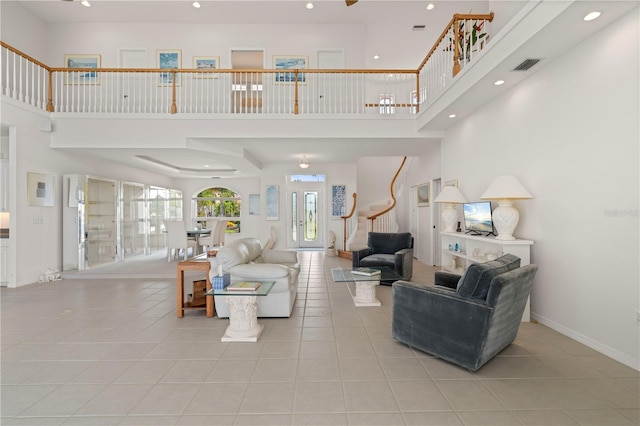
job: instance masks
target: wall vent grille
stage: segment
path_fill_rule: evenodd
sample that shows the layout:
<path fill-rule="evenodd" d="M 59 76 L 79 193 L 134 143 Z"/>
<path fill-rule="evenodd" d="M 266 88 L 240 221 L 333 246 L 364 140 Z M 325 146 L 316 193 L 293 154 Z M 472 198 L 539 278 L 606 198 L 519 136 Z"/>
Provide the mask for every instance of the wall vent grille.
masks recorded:
<path fill-rule="evenodd" d="M 513 69 L 513 71 L 527 71 L 532 67 L 537 64 L 540 60 L 541 59 L 525 59 L 525 60 Z"/>

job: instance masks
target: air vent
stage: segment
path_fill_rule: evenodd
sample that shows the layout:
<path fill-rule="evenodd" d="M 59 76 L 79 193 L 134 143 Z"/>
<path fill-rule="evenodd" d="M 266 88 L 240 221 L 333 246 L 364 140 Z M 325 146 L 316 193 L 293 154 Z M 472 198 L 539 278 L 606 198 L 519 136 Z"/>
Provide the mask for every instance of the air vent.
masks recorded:
<path fill-rule="evenodd" d="M 515 71 L 526 71 L 528 70 L 535 65 L 541 60 L 539 59 L 526 59 L 516 67 L 512 70 Z"/>
<path fill-rule="evenodd" d="M 422 24 L 424 25 L 414 25 L 412 29 L 412 31 L 421 31 L 425 30 L 426 26 L 426 25 Z"/>

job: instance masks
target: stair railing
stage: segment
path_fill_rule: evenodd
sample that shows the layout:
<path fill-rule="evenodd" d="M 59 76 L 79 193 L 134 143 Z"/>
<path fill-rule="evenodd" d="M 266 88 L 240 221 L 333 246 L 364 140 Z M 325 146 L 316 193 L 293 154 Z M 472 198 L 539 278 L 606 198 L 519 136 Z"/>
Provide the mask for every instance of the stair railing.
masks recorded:
<path fill-rule="evenodd" d="M 99 61 L 96 68 L 51 67 L 8 45 L 0 40 L 0 87 L 3 95 L 48 112 L 66 113 L 195 114 L 361 114 L 398 116 L 418 114 L 425 105 L 439 95 L 462 68 L 467 65 L 487 46 L 489 38 L 487 23 L 492 21 L 494 14 L 455 14 L 432 48 L 417 69 L 389 69 L 385 70 L 345 69 L 247 69 L 243 70 L 223 69 L 102 68 Z M 317 93 L 324 93 L 322 102 L 318 103 Z M 233 90 L 234 96 L 229 98 L 229 87 Z"/>
<path fill-rule="evenodd" d="M 390 232 L 391 219 L 389 213 L 395 208 L 397 201 L 394 192 L 394 185 L 407 159 L 406 155 L 403 159 L 390 184 L 390 194 L 392 201 L 389 207 L 372 215 L 367 217 L 368 228 L 369 232 Z"/>
<path fill-rule="evenodd" d="M 348 215 L 340 216 L 343 221 L 343 240 L 342 251 L 345 252 L 347 251 L 347 237 L 353 233 L 357 227 L 357 218 L 355 215 L 357 204 L 357 193 L 352 193 L 353 201 L 352 208 Z"/>

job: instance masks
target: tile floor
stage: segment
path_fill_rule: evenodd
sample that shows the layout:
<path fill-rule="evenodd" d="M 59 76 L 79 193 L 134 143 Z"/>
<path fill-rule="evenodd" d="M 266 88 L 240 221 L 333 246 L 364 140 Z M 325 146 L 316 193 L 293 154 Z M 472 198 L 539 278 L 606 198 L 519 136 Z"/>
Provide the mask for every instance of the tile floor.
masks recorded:
<path fill-rule="evenodd" d="M 207 319 L 201 311 L 191 311 L 181 320 L 175 316 L 174 278 L 81 278 L 1 290 L 1 425 L 639 425 L 639 373 L 541 325 L 523 322 L 517 341 L 475 375 L 398 343 L 390 337 L 391 287 L 378 287 L 382 307 L 354 308 L 348 286 L 331 282 L 330 268 L 350 262 L 318 252 L 299 252 L 303 268 L 294 313 L 289 319 L 261 319 L 266 328 L 258 343 L 220 343 L 220 339 L 229 320 Z M 417 263 L 414 280 L 425 282 L 433 277 L 433 269 Z"/>

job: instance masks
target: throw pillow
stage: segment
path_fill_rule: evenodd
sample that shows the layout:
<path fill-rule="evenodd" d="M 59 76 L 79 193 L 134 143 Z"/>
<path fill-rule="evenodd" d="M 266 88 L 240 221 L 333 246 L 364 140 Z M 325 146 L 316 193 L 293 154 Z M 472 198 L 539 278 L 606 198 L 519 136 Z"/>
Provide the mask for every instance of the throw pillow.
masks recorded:
<path fill-rule="evenodd" d="M 468 298 L 486 300 L 490 282 L 496 276 L 520 267 L 520 258 L 511 254 L 506 254 L 495 260 L 484 263 L 475 263 L 468 267 L 458 283 L 457 292 L 460 296 Z"/>

